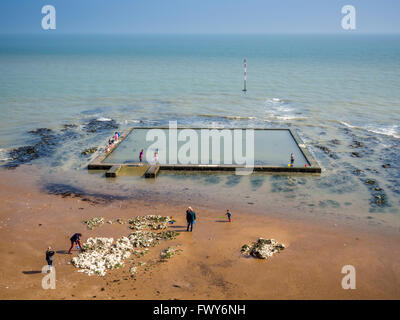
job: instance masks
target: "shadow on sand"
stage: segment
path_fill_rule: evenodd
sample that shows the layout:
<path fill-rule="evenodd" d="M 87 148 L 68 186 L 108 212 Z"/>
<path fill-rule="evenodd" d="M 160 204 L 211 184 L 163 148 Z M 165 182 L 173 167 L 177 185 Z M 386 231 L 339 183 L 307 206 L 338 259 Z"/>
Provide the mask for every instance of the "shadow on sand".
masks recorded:
<path fill-rule="evenodd" d="M 68 250 L 60 250 L 55 252 L 58 254 L 68 254 Z"/>
<path fill-rule="evenodd" d="M 22 271 L 23 274 L 31 275 L 32 274 L 38 274 L 43 272 L 40 271 Z"/>

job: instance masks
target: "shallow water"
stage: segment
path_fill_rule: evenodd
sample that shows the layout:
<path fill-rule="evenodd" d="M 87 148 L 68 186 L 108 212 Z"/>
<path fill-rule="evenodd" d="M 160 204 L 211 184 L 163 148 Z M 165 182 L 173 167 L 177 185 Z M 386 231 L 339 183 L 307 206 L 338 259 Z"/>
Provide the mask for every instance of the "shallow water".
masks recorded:
<path fill-rule="evenodd" d="M 277 212 L 310 212 L 318 216 L 339 216 L 349 220 L 359 218 L 398 226 L 400 206 L 400 89 L 400 40 L 399 36 L 320 36 L 115 36 L 43 36 L 0 36 L 0 109 L 5 116 L 0 117 L 0 158 L 4 165 L 10 158 L 9 151 L 19 146 L 36 145 L 40 157 L 31 162 L 41 167 L 43 184 L 60 183 L 75 186 L 90 192 L 132 196 L 152 191 L 154 197 L 170 193 L 171 197 L 185 201 L 206 201 L 236 205 L 273 210 Z M 101 127 L 98 123 L 109 123 L 111 118 L 121 131 L 131 126 L 167 126 L 169 120 L 178 120 L 178 125 L 192 127 L 258 127 L 271 128 L 286 127 L 296 129 L 323 169 L 321 176 L 255 175 L 248 177 L 220 174 L 204 174 L 162 173 L 155 183 L 136 176 L 125 175 L 115 181 L 104 178 L 103 173 L 91 174 L 84 168 L 95 155 L 84 156 L 80 153 L 88 147 L 103 147 L 115 129 L 114 125 Z M 247 57 L 248 74 L 247 93 L 242 92 L 242 60 Z M 43 127 L 53 129 L 50 137 L 26 132 Z M 97 126 L 87 126 L 92 119 L 99 119 Z"/>
<path fill-rule="evenodd" d="M 250 165 L 287 166 L 290 162 L 290 155 L 293 154 L 294 159 L 293 166 L 299 166 L 310 165 L 295 142 L 289 130 L 256 130 L 249 132 L 240 129 L 236 130 L 239 135 L 235 136 L 234 130 L 230 130 L 184 129 L 172 130 L 170 134 L 168 129 L 134 129 L 111 153 L 103 162 L 120 164 L 129 163 L 137 163 L 140 150 L 145 150 L 143 157 L 144 163 L 154 163 L 154 152 L 158 150 L 159 164 L 201 164 Z M 172 152 L 170 142 L 175 146 Z M 255 146 L 248 150 L 248 145 Z M 247 141 L 248 132 L 251 138 Z"/>

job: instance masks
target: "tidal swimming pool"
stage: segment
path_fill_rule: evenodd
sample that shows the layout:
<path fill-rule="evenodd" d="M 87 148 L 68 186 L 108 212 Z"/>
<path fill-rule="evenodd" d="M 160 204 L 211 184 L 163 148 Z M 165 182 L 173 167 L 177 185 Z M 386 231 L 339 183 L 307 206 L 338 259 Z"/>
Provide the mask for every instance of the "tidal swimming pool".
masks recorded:
<path fill-rule="evenodd" d="M 139 162 L 139 152 L 144 149 L 143 162 L 152 164 L 155 160 L 153 152 L 158 151 L 158 161 L 160 165 L 240 165 L 250 164 L 253 157 L 255 166 L 289 167 L 291 153 L 294 159 L 293 167 L 309 167 L 316 164 L 307 150 L 295 133 L 288 129 L 206 129 L 180 128 L 173 130 L 166 128 L 133 128 L 127 135 L 101 163 L 108 164 L 134 164 Z"/>

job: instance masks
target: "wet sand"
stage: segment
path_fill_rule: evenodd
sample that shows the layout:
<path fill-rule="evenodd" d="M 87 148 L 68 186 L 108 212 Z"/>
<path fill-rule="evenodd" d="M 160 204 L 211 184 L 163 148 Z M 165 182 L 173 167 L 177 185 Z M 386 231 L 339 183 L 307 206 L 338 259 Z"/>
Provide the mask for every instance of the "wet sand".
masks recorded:
<path fill-rule="evenodd" d="M 0 211 L 0 299 L 400 299 L 400 235 L 317 222 L 284 218 L 280 219 L 266 211 L 256 215 L 248 212 L 238 212 L 231 208 L 233 215 L 232 223 L 220 218 L 225 213 L 221 210 L 180 199 L 164 203 L 142 200 L 105 201 L 93 202 L 81 197 L 65 197 L 46 194 L 39 190 L 35 177 L 27 175 L 28 170 L 0 170 L 0 200 L 2 205 Z M 76 249 L 71 256 L 64 253 L 69 249 L 69 237 L 76 232 L 81 232 L 84 240 L 90 237 L 102 236 L 118 238 L 131 232 L 127 224 L 106 224 L 89 231 L 81 221 L 94 217 L 104 217 L 106 221 L 117 218 L 128 219 L 136 215 L 156 214 L 172 216 L 177 222 L 168 229 L 182 232 L 175 240 L 164 241 L 159 245 L 150 249 L 150 253 L 141 258 L 127 259 L 125 267 L 109 271 L 105 277 L 91 276 L 81 273 L 69 263 L 72 257 L 77 255 Z M 286 245 L 287 249 L 267 260 L 261 260 L 241 255 L 240 249 L 243 244 L 256 241 L 258 237 L 273 238 Z M 50 245 L 57 251 L 55 262 L 57 281 L 55 290 L 45 290 L 40 286 L 44 275 L 39 272 L 46 263 L 44 257 L 46 248 Z M 341 270 L 344 265 L 353 265 L 356 269 L 356 290 L 344 290 L 341 286 L 342 277 Z M 193 233 L 185 232 L 185 208 L 191 204 L 199 217 Z M 167 247 L 177 245 L 183 251 L 165 262 L 160 262 L 160 252 Z M 145 266 L 139 266 L 136 277 L 131 277 L 129 260 L 147 262 Z"/>

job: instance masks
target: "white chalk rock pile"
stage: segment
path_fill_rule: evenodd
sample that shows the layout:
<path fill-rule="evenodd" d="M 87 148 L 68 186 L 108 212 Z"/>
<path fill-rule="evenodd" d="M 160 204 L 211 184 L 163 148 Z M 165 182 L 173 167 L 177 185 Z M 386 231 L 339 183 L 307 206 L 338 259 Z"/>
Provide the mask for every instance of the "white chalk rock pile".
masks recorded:
<path fill-rule="evenodd" d="M 123 260 L 129 258 L 132 253 L 141 256 L 146 253 L 148 249 L 143 250 L 139 255 L 136 251 L 137 247 L 144 248 L 153 247 L 159 244 L 160 240 L 171 240 L 180 234 L 174 231 L 166 230 L 168 221 L 171 221 L 171 217 L 165 217 L 157 215 L 149 215 L 147 216 L 142 216 L 129 220 L 130 228 L 136 230 L 127 237 L 121 237 L 114 242 L 114 238 L 101 238 L 103 237 L 90 238 L 82 246 L 82 252 L 76 257 L 72 258 L 72 264 L 76 267 L 82 269 L 78 272 L 85 272 L 90 275 L 95 274 L 104 276 L 108 270 L 114 269 L 123 266 Z M 85 222 L 90 228 L 104 224 L 104 218 L 94 218 Z M 158 232 L 149 231 L 143 229 L 158 230 L 163 230 Z"/>
<path fill-rule="evenodd" d="M 244 254 L 250 255 L 261 259 L 266 259 L 276 253 L 281 251 L 285 249 L 285 245 L 277 242 L 275 239 L 267 239 L 259 238 L 257 241 L 249 245 L 247 244 L 243 245 L 241 251 Z"/>
<path fill-rule="evenodd" d="M 97 227 L 99 227 L 104 224 L 104 218 L 102 217 L 95 217 L 93 218 L 82 222 L 86 224 L 88 229 L 91 230 L 92 230 Z"/>
<path fill-rule="evenodd" d="M 144 229 L 149 228 L 153 230 L 157 230 L 166 229 L 167 227 L 168 222 L 172 220 L 172 218 L 168 216 L 154 215 L 147 215 L 145 216 L 139 216 L 129 220 L 128 223 L 130 224 L 130 228 L 134 230 L 140 230 Z"/>
<path fill-rule="evenodd" d="M 122 237 L 114 243 L 113 238 L 89 238 L 86 243 L 83 244 L 83 251 L 76 257 L 72 258 L 72 264 L 76 267 L 82 269 L 80 272 L 86 272 L 88 275 L 97 274 L 103 277 L 106 273 L 107 269 L 114 269 L 123 266 L 123 260 L 130 257 L 133 247 L 132 244 L 127 237 Z"/>

